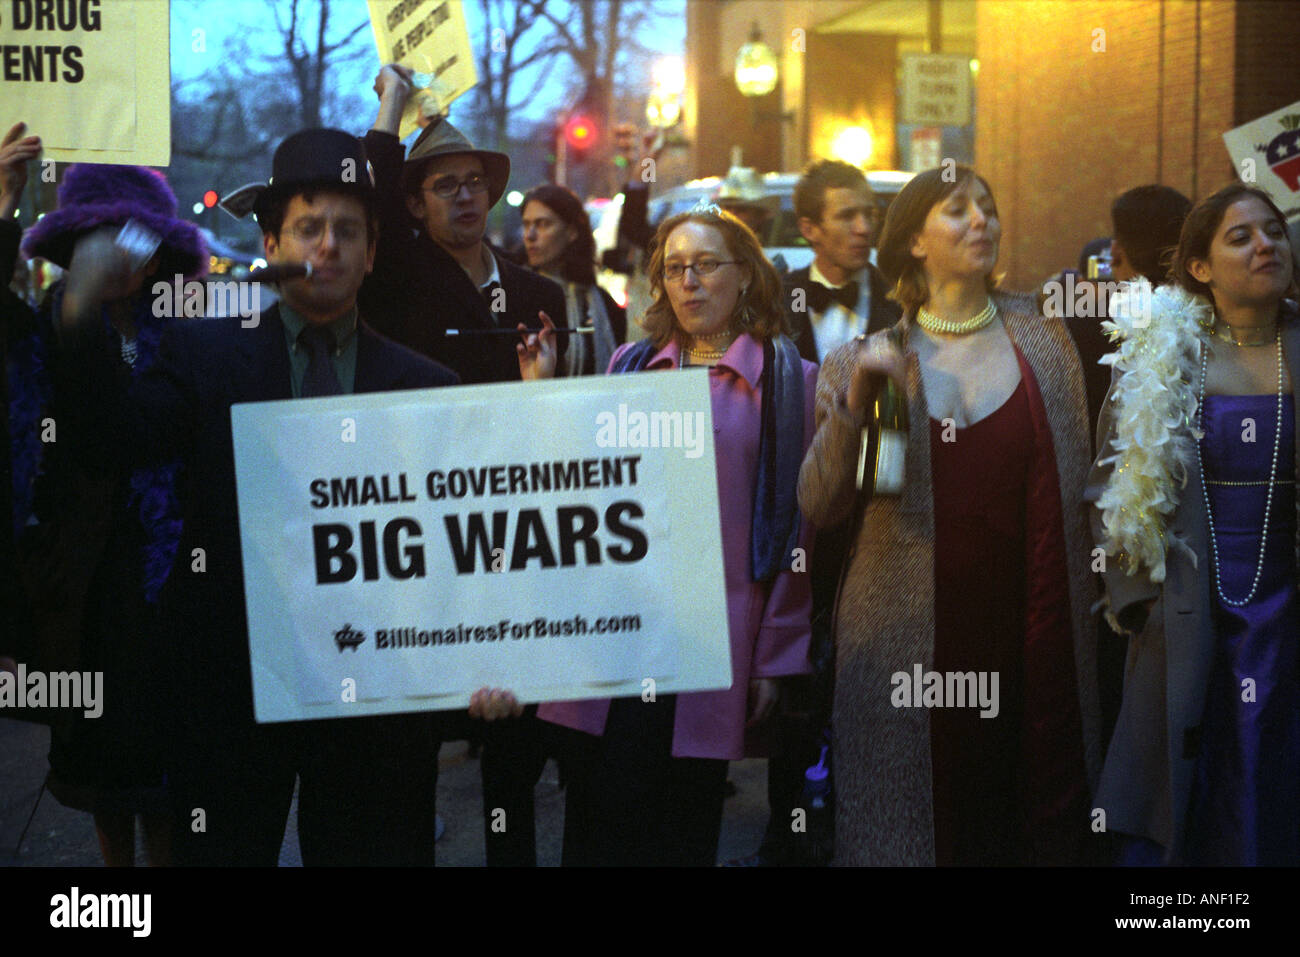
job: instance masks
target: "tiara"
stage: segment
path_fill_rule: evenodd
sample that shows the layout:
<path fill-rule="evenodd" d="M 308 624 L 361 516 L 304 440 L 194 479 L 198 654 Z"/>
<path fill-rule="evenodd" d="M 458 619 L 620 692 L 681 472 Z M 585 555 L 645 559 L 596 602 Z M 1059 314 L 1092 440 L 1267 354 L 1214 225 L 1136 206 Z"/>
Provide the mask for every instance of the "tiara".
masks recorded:
<path fill-rule="evenodd" d="M 721 217 L 723 212 L 719 206 L 706 198 L 701 198 L 690 211 L 691 214 L 700 214 L 711 215 Z"/>

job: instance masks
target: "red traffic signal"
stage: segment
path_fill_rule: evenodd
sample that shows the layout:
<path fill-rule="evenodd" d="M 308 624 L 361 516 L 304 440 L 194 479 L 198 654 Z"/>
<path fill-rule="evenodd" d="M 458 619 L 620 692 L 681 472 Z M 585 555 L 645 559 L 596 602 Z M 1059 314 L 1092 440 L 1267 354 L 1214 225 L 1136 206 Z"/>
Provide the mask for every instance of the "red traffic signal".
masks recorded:
<path fill-rule="evenodd" d="M 597 128 L 594 122 L 587 116 L 580 114 L 572 117 L 565 123 L 563 132 L 567 145 L 576 150 L 583 150 L 592 147 L 597 139 Z"/>
<path fill-rule="evenodd" d="M 207 208 L 212 208 L 216 206 L 219 200 L 219 196 L 217 192 L 213 190 L 209 190 L 204 193 L 203 200 L 203 205 Z"/>

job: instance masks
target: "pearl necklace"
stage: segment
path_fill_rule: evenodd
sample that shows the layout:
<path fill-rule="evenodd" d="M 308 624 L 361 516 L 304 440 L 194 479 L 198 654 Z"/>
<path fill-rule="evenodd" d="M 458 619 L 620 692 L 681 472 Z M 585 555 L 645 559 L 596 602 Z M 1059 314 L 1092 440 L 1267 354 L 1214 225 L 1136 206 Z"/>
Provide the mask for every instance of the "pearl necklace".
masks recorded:
<path fill-rule="evenodd" d="M 1208 343 L 1202 341 L 1197 426 L 1202 436 L 1202 440 L 1196 442 L 1198 465 L 1205 505 L 1213 561 L 1215 584 L 1219 598 L 1224 605 L 1238 608 L 1247 606 L 1255 597 L 1261 580 L 1266 551 L 1272 500 L 1276 482 L 1283 418 L 1283 357 L 1280 333 L 1275 333 L 1277 355 L 1277 420 L 1261 538 L 1259 556 L 1251 589 L 1243 600 L 1229 599 L 1223 592 L 1215 529 L 1204 468 L 1202 449 L 1206 371 L 1208 360 Z"/>
<path fill-rule="evenodd" d="M 683 360 L 687 358 L 694 360 L 691 364 L 714 364 L 724 356 L 737 336 L 728 329 L 720 333 L 704 336 L 686 336 L 681 348 L 681 356 Z M 722 342 L 721 348 L 714 346 L 710 348 L 697 348 L 696 344 L 705 343 L 712 344 Z"/>
<path fill-rule="evenodd" d="M 686 347 L 682 349 L 682 355 L 683 359 L 689 358 L 694 365 L 704 364 L 713 365 L 725 355 L 725 350 L 717 351 L 699 351 Z"/>
<path fill-rule="evenodd" d="M 923 306 L 918 309 L 916 320 L 918 325 L 928 332 L 955 335 L 962 335 L 976 332 L 991 324 L 997 313 L 997 307 L 990 297 L 985 308 L 970 318 L 960 321 L 941 319 Z"/>

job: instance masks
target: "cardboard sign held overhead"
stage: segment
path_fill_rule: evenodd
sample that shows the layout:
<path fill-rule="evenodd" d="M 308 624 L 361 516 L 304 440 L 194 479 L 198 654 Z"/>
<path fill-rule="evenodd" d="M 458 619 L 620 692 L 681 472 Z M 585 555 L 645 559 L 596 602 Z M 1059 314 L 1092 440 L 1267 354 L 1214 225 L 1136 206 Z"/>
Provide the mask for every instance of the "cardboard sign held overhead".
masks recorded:
<path fill-rule="evenodd" d="M 22 119 L 43 140 L 43 158 L 64 162 L 85 162 L 166 166 L 170 161 L 169 3 L 152 0 L 0 0 L 0 112 L 8 123 Z"/>
<path fill-rule="evenodd" d="M 1289 220 L 1300 216 L 1300 101 L 1223 134 L 1225 144 L 1232 157 L 1237 175 L 1242 181 L 1256 185 L 1267 192 Z"/>
<path fill-rule="evenodd" d="M 369 12 L 380 64 L 395 62 L 409 67 L 415 72 L 416 88 L 403 114 L 398 137 L 404 139 L 419 126 L 418 119 L 422 110 L 427 117 L 446 113 L 451 103 L 477 83 L 477 72 L 461 0 L 369 0 Z"/>

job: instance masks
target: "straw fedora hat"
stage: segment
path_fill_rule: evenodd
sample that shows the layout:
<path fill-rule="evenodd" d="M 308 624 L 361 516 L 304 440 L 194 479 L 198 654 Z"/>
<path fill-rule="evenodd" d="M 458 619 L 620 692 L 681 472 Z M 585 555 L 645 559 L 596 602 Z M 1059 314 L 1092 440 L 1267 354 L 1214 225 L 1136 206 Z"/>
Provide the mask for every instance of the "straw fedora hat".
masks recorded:
<path fill-rule="evenodd" d="M 505 153 L 476 149 L 469 139 L 444 118 L 438 118 L 425 128 L 410 149 L 403 171 L 403 183 L 408 189 L 414 182 L 422 177 L 429 160 L 445 156 L 466 154 L 475 156 L 480 160 L 489 183 L 489 207 L 495 206 L 505 191 L 510 175 L 510 159 Z"/>

